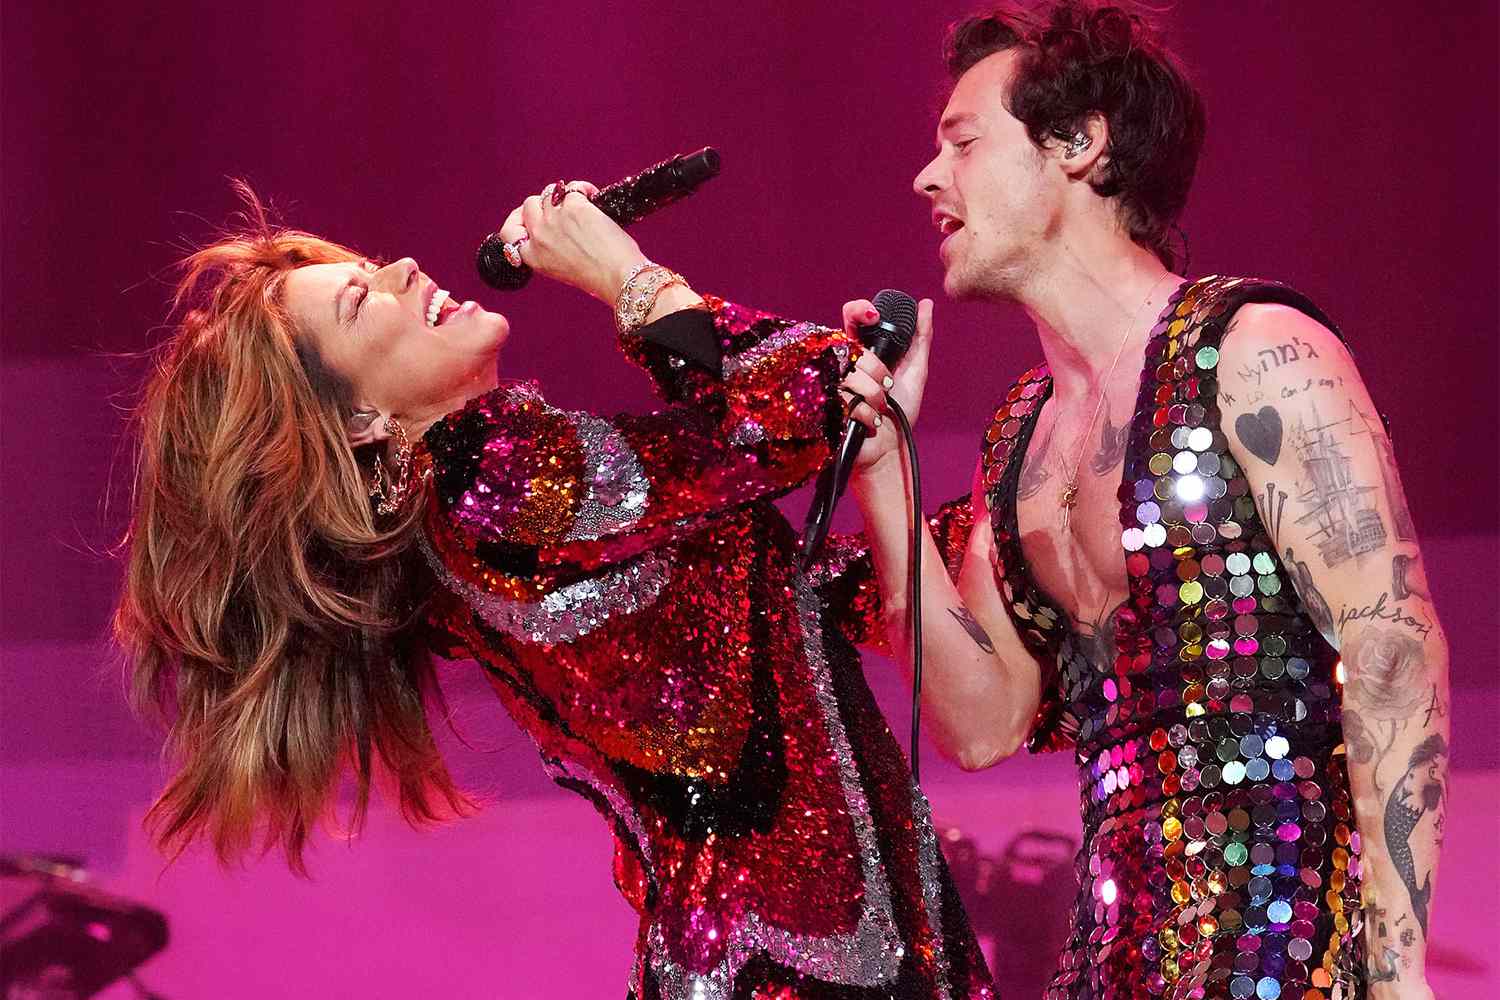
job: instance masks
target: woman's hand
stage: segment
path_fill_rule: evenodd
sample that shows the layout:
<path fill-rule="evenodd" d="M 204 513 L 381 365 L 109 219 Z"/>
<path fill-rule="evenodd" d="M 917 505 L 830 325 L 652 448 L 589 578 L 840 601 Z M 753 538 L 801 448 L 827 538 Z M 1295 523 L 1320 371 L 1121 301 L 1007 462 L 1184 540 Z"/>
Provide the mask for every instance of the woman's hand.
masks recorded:
<path fill-rule="evenodd" d="M 598 192 L 597 186 L 585 181 L 571 181 L 559 193 L 557 184 L 548 185 L 540 194 L 529 197 L 508 216 L 498 233 L 507 242 L 518 243 L 521 260 L 535 271 L 579 289 L 612 306 L 629 271 L 645 259 L 636 241 L 590 201 Z"/>
<path fill-rule="evenodd" d="M 850 410 L 850 415 L 865 425 L 870 432 L 856 457 L 853 481 L 885 474 L 892 469 L 901 475 L 900 432 L 887 404 L 887 393 L 896 397 L 912 425 L 916 424 L 928 372 L 928 359 L 932 336 L 933 300 L 923 299 L 918 304 L 915 337 L 905 356 L 893 372 L 871 351 L 862 354 L 840 386 L 847 398 L 857 395 L 865 399 Z M 856 337 L 858 329 L 876 321 L 880 315 L 869 300 L 854 300 L 843 306 L 844 330 Z"/>

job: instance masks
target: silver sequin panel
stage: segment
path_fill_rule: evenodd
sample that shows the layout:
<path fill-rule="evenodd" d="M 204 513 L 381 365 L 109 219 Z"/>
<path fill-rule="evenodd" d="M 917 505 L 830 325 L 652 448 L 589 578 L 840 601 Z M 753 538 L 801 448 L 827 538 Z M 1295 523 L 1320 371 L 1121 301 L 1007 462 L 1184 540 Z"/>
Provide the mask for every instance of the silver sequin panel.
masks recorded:
<path fill-rule="evenodd" d="M 492 628 L 519 640 L 536 643 L 568 643 L 592 632 L 614 615 L 633 613 L 653 604 L 671 577 L 671 561 L 675 556 L 675 547 L 648 552 L 595 577 L 557 588 L 537 602 L 513 601 L 483 590 L 449 572 L 424 536 L 420 541 L 424 557 L 440 579 Z"/>
<path fill-rule="evenodd" d="M 945 926 L 942 915 L 943 886 L 941 876 L 942 859 L 936 833 L 932 822 L 930 804 L 914 780 L 912 784 L 913 816 L 919 835 L 918 860 L 918 874 L 932 938 L 935 975 L 940 996 L 951 996 L 950 973 L 944 945 Z"/>
<path fill-rule="evenodd" d="M 585 413 L 567 412 L 565 416 L 575 427 L 582 443 L 587 488 L 573 525 L 565 538 L 567 542 L 591 540 L 628 530 L 639 520 L 647 505 L 649 484 L 639 458 L 616 427 L 608 420 Z"/>
<path fill-rule="evenodd" d="M 880 858 L 873 819 L 839 713 L 830 670 L 823 651 L 821 628 L 822 605 L 807 578 L 798 578 L 797 599 L 805 656 L 811 669 L 814 692 L 838 766 L 838 772 L 859 849 L 865 892 L 860 919 L 852 933 L 825 936 L 801 935 L 770 925 L 752 911 L 730 933 L 723 961 L 707 972 L 695 973 L 670 958 L 659 924 L 648 930 L 649 959 L 665 1000 L 730 1000 L 736 974 L 756 952 L 761 951 L 784 966 L 831 983 L 876 987 L 895 980 L 905 951 L 894 920 L 889 882 Z M 923 864 L 924 896 L 934 898 L 928 884 L 927 866 Z"/>
<path fill-rule="evenodd" d="M 721 364 L 724 379 L 728 380 L 752 369 L 757 365 L 786 347 L 804 340 L 810 334 L 819 328 L 817 323 L 803 322 L 779 330 L 742 352 L 724 357 Z"/>

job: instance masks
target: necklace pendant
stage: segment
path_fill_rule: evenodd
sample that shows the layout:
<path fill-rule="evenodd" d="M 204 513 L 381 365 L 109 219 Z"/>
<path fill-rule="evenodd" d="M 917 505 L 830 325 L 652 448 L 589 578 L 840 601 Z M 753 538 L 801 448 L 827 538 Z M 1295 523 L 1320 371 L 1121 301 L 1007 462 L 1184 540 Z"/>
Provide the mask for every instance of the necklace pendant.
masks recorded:
<path fill-rule="evenodd" d="M 1076 479 L 1067 483 L 1060 496 L 1059 503 L 1061 510 L 1061 524 L 1064 531 L 1068 528 L 1070 521 L 1070 514 L 1072 509 L 1076 504 L 1078 485 Z"/>

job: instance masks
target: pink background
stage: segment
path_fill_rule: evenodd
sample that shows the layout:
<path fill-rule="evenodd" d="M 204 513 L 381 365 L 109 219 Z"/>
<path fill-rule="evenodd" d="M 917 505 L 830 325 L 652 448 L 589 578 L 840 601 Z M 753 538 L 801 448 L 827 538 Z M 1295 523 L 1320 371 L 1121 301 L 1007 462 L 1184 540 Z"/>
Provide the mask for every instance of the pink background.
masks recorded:
<path fill-rule="evenodd" d="M 119 575 L 104 550 L 118 533 L 128 483 L 118 415 L 140 369 L 121 355 L 150 343 L 168 292 L 162 269 L 234 208 L 225 176 L 244 176 L 295 224 L 384 256 L 414 255 L 444 286 L 507 311 L 516 331 L 502 362 L 507 376 L 539 378 L 557 403 L 606 409 L 650 406 L 645 383 L 612 356 L 609 316 L 578 293 L 540 284 L 510 298 L 484 290 L 472 273 L 473 247 L 518 199 L 559 175 L 607 181 L 675 152 L 717 145 L 725 171 L 695 198 L 638 227 L 644 249 L 708 289 L 801 317 L 834 320 L 841 301 L 889 285 L 940 296 L 935 234 L 909 180 L 926 160 L 944 90 L 938 50 L 943 28 L 966 4 L 740 2 L 708 5 L 331 3 L 297 8 L 165 1 L 156 5 L 6 4 L 3 43 L 3 318 L 0 633 L 0 850 L 85 854 L 104 881 L 169 913 L 175 943 L 143 973 L 165 996 L 620 996 L 632 918 L 607 883 L 608 838 L 592 810 L 546 783 L 529 747 L 467 667 L 446 671 L 467 746 L 450 739 L 455 770 L 494 802 L 480 818 L 430 834 L 409 833 L 382 810 L 361 842 L 318 850 L 313 883 L 294 881 L 274 859 L 225 875 L 196 856 L 165 872 L 138 835 L 138 817 L 159 782 L 154 739 L 129 717 L 101 631 Z M 1374 395 L 1388 414 L 1454 654 L 1456 768 L 1447 852 L 1434 915 L 1433 976 L 1457 997 L 1500 991 L 1493 949 L 1500 751 L 1496 744 L 1500 489 L 1496 468 L 1497 12 L 1489 1 L 1424 6 L 1259 0 L 1248 4 L 1182 4 L 1163 19 L 1209 102 L 1210 134 L 1185 220 L 1195 274 L 1230 272 L 1280 278 L 1311 294 L 1347 331 Z M 990 406 L 1014 374 L 1037 359 L 1034 338 L 1018 312 L 939 300 L 934 380 L 920 431 L 932 502 L 961 492 Z M 1019 759 L 981 775 L 963 776 L 925 755 L 936 812 L 996 857 L 1027 828 L 1078 835 L 1072 777 L 1065 759 Z M 1014 997 L 1032 995 L 1069 889 L 1065 879 L 1030 888 L 1005 876 L 999 900 L 970 895 Z M 903 695 L 887 664 L 869 670 L 901 733 Z"/>

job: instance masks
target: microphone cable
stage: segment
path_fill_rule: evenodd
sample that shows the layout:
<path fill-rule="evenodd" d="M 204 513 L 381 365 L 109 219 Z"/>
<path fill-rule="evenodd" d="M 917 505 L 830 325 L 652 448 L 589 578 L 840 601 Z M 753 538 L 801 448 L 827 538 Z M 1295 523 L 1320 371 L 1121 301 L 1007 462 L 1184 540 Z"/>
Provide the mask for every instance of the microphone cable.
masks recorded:
<path fill-rule="evenodd" d="M 886 401 L 900 428 L 903 444 L 911 469 L 911 501 L 909 505 L 911 520 L 908 585 L 911 635 L 913 635 L 911 724 L 909 758 L 913 780 L 920 784 L 920 701 L 923 667 L 922 619 L 922 544 L 923 508 L 921 498 L 920 464 L 912 427 L 904 410 L 895 398 L 887 394 Z M 864 403 L 863 397 L 851 392 L 851 396 Z"/>
<path fill-rule="evenodd" d="M 913 664 L 910 748 L 909 753 L 913 781 L 920 784 L 920 700 L 923 671 L 922 609 L 922 546 L 923 508 L 921 498 L 920 465 L 912 428 L 904 410 L 894 398 L 887 395 L 887 404 L 899 424 L 911 471 L 911 526 L 908 586 L 909 590 L 910 626 L 913 637 Z"/>

